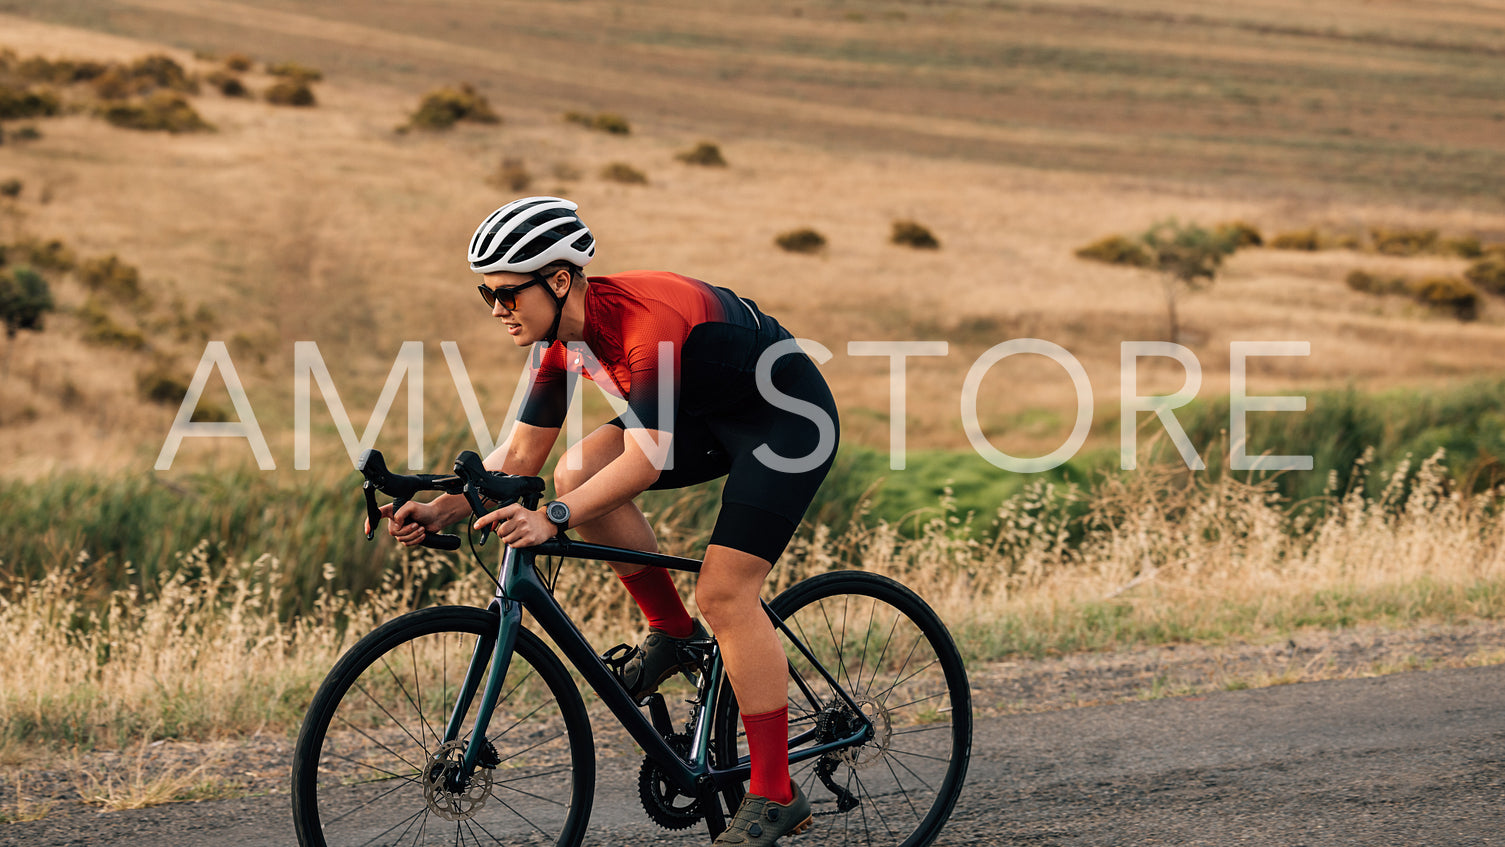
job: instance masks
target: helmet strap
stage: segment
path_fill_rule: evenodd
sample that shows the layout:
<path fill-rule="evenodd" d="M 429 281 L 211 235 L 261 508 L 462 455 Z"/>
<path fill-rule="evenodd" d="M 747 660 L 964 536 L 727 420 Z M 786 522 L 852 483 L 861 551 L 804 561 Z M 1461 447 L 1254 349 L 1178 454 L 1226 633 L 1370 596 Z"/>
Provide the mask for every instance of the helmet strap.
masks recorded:
<path fill-rule="evenodd" d="M 548 279 L 539 274 L 538 276 L 546 289 L 555 300 L 556 308 L 556 315 L 548 332 L 543 339 L 544 345 L 552 345 L 557 339 L 557 335 L 562 318 L 564 305 L 573 287 L 573 272 L 570 286 L 562 296 L 555 293 Z"/>

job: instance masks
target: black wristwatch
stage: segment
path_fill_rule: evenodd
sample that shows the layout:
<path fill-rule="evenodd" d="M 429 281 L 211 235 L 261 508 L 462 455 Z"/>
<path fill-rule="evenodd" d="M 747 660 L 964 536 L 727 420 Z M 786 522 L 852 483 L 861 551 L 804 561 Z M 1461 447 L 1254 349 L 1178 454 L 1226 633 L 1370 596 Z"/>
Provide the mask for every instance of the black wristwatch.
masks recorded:
<path fill-rule="evenodd" d="M 556 500 L 546 504 L 544 511 L 548 520 L 562 532 L 568 528 L 571 516 L 570 510 L 567 504 Z"/>

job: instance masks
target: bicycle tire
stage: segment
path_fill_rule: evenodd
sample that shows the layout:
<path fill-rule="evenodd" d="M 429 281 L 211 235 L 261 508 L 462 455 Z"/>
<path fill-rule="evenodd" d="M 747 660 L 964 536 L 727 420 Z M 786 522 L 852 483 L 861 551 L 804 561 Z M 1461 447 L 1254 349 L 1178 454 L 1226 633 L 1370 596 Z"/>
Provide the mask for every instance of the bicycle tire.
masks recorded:
<path fill-rule="evenodd" d="M 595 762 L 590 723 L 580 693 L 560 661 L 535 634 L 520 629 L 512 662 L 486 736 L 496 752 L 489 768 L 479 768 L 464 792 L 447 793 L 424 774 L 435 774 L 462 755 L 482 695 L 474 696 L 457 743 L 438 744 L 478 640 L 496 635 L 500 619 L 494 611 L 449 605 L 416 611 L 387 622 L 360 640 L 336 664 L 314 696 L 298 738 L 293 761 L 292 792 L 296 832 L 302 847 L 391 844 L 395 845 L 523 843 L 578 847 L 584 836 L 594 794 Z"/>
<path fill-rule="evenodd" d="M 970 689 L 961 657 L 944 623 L 916 593 L 890 578 L 859 571 L 835 571 L 798 582 L 770 602 L 770 607 L 815 655 L 874 722 L 875 737 L 858 747 L 793 765 L 790 775 L 811 801 L 816 825 L 799 838 L 802 847 L 861 844 L 867 847 L 925 847 L 939 835 L 961 792 L 970 758 L 972 727 Z M 783 636 L 793 675 L 798 675 L 816 697 L 814 703 L 791 678 L 789 702 L 791 737 L 825 722 L 839 732 L 850 711 L 804 657 Z M 726 697 L 715 715 L 713 748 L 727 762 L 747 753 L 734 698 Z M 848 793 L 855 804 L 845 810 L 829 783 Z M 729 812 L 734 811 L 740 790 L 722 792 Z"/>

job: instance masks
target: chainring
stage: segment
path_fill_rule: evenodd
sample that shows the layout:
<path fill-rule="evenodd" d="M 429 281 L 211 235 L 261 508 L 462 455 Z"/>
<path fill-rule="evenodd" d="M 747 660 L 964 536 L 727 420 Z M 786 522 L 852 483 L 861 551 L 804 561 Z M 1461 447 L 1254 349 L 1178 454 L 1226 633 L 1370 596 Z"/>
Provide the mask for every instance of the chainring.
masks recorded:
<path fill-rule="evenodd" d="M 639 771 L 639 789 L 640 797 L 647 815 L 665 829 L 677 831 L 689 828 L 699 823 L 704 817 L 699 798 L 682 793 L 666 778 L 658 764 L 646 756 Z M 682 756 L 688 753 L 691 739 L 685 734 L 673 734 L 665 739 L 672 751 Z"/>

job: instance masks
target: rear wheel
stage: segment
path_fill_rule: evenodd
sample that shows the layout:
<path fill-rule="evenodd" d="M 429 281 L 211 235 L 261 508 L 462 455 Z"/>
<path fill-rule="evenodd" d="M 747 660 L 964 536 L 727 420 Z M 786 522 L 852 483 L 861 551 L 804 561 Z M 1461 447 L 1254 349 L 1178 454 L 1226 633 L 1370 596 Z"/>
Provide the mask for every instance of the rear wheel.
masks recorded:
<path fill-rule="evenodd" d="M 852 734 L 865 719 L 874 729 L 867 742 L 792 765 L 791 776 L 811 801 L 816 825 L 799 838 L 802 845 L 871 845 L 875 847 L 924 847 L 937 837 L 960 795 L 969 760 L 972 730 L 970 692 L 962 660 L 944 624 L 920 597 L 893 579 L 858 571 L 837 571 L 801 581 L 768 604 L 846 692 L 862 714 L 860 718 L 807 659 L 784 637 L 791 673 L 789 700 L 791 737 L 813 731 L 816 738 L 799 749 Z M 727 697 L 716 719 L 719 758 L 725 762 L 747 753 L 733 698 Z M 727 792 L 728 806 L 734 809 L 738 791 Z"/>
<path fill-rule="evenodd" d="M 293 763 L 293 806 L 299 843 L 308 847 L 359 845 L 545 844 L 572 847 L 582 841 L 593 797 L 595 767 L 590 724 L 578 691 L 556 656 L 533 633 L 522 629 L 473 775 L 463 780 L 459 774 L 481 697 L 472 696 L 457 740 L 441 740 L 474 656 L 487 668 L 501 620 L 496 613 L 472 607 L 439 607 L 417 611 L 388 622 L 365 637 L 341 658 L 314 697 L 298 740 Z"/>

